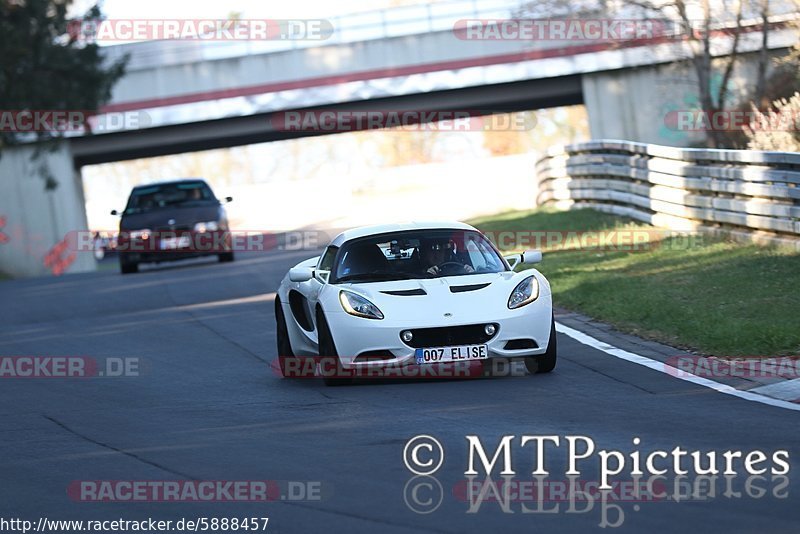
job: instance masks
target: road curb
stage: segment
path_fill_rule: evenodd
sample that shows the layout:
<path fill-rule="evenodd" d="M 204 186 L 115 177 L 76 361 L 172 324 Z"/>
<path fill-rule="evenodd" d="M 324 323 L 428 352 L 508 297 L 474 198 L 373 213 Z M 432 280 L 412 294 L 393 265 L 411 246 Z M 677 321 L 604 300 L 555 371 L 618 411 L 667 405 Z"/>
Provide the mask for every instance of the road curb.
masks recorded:
<path fill-rule="evenodd" d="M 773 399 L 800 404 L 800 379 L 797 374 L 790 376 L 774 376 L 775 373 L 746 373 L 731 371 L 730 359 L 706 356 L 619 331 L 612 326 L 582 314 L 561 308 L 555 307 L 554 312 L 556 322 L 584 333 L 598 340 L 618 348 L 662 363 L 666 366 L 672 366 L 676 373 L 707 378 L 724 385 L 743 391 Z M 677 360 L 711 362 L 715 368 L 719 367 L 720 371 L 711 376 L 707 373 L 692 373 L 686 370 L 674 368 Z M 756 362 L 760 365 L 766 360 L 760 358 L 745 360 Z M 800 369 L 800 359 L 795 359 L 795 369 Z"/>

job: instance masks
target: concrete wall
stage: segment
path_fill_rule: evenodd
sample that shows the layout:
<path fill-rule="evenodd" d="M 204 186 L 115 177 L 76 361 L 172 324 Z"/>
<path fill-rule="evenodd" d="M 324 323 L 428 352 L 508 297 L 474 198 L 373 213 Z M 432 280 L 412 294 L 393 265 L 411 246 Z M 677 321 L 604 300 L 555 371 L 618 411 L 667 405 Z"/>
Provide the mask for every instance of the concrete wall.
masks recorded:
<path fill-rule="evenodd" d="M 6 237 L 0 245 L 0 271 L 11 276 L 35 276 L 95 270 L 96 264 L 92 252 L 77 252 L 77 232 L 87 230 L 83 193 L 79 173 L 73 169 L 72 157 L 68 143 L 62 143 L 55 151 L 42 153 L 38 160 L 32 160 L 33 148 L 29 147 L 4 148 L 0 154 L 0 221 L 5 223 L 1 230 Z M 55 189 L 46 190 L 46 181 L 41 172 L 42 165 L 48 167 L 56 183 Z M 61 242 L 61 249 L 52 249 Z"/>
<path fill-rule="evenodd" d="M 584 100 L 589 118 L 591 137 L 595 139 L 621 139 L 638 142 L 683 147 L 695 146 L 704 144 L 705 136 L 703 132 L 680 131 L 668 120 L 671 112 L 699 110 L 699 91 L 693 67 L 687 62 L 585 74 L 582 77 Z M 754 55 L 748 55 L 738 61 L 729 85 L 728 105 L 734 105 L 755 85 L 756 63 Z M 712 79 L 712 87 L 718 90 L 722 77 L 722 69 L 718 68 Z"/>
<path fill-rule="evenodd" d="M 529 52 L 533 49 L 557 48 L 564 44 L 552 41 L 527 42 L 522 40 L 472 41 L 458 39 L 451 31 L 431 33 L 269 53 L 252 53 L 243 48 L 241 55 L 214 60 L 211 54 L 202 50 L 214 44 L 200 41 L 175 43 L 160 41 L 136 43 L 110 47 L 105 51 L 110 61 L 128 53 L 132 56 L 126 74 L 113 89 L 112 104 L 144 99 L 167 98 L 184 94 L 287 82 L 382 69 L 400 68 L 415 65 L 471 59 L 494 55 Z M 169 54 L 168 47 L 182 48 L 179 54 Z"/>
<path fill-rule="evenodd" d="M 690 55 L 688 45 L 681 41 L 621 43 L 619 47 L 599 40 L 460 40 L 450 30 L 325 46 L 317 46 L 267 53 L 253 43 L 186 41 L 154 41 L 106 47 L 104 51 L 110 60 L 131 54 L 126 75 L 114 87 L 111 101 L 105 110 L 138 112 L 124 120 L 99 120 L 106 132 L 182 124 L 298 108 L 526 81 L 595 74 L 596 90 L 610 89 L 621 71 L 682 61 Z M 770 33 L 769 46 L 775 50 L 790 47 L 797 42 L 797 32 L 790 27 Z M 743 53 L 761 50 L 760 32 L 749 31 L 742 34 L 738 49 Z M 731 38 L 721 36 L 712 39 L 712 52 L 716 57 L 728 55 Z M 653 91 L 640 91 L 640 98 L 647 99 Z M 634 88 L 647 87 L 645 79 Z"/>

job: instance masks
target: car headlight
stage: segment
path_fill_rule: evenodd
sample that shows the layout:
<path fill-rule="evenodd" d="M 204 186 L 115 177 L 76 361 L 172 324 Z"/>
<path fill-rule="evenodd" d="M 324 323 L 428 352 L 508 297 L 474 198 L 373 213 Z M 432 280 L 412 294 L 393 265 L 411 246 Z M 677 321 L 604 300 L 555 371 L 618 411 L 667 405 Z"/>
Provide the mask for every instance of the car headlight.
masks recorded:
<path fill-rule="evenodd" d="M 515 288 L 511 294 L 508 301 L 508 309 L 515 309 L 530 303 L 537 299 L 539 295 L 539 286 L 538 281 L 535 276 L 529 276 L 520 282 Z"/>
<path fill-rule="evenodd" d="M 199 222 L 194 225 L 194 231 L 200 233 L 205 233 L 211 231 L 217 231 L 219 228 L 219 223 L 216 221 L 209 221 L 207 222 Z"/>
<path fill-rule="evenodd" d="M 384 316 L 378 307 L 365 298 L 357 294 L 345 291 L 340 291 L 339 298 L 341 305 L 346 312 L 352 315 L 364 318 L 375 319 L 383 319 Z"/>
<path fill-rule="evenodd" d="M 151 229 L 142 229 L 136 230 L 129 231 L 129 239 L 141 239 L 145 240 L 149 239 L 149 238 L 152 233 Z"/>

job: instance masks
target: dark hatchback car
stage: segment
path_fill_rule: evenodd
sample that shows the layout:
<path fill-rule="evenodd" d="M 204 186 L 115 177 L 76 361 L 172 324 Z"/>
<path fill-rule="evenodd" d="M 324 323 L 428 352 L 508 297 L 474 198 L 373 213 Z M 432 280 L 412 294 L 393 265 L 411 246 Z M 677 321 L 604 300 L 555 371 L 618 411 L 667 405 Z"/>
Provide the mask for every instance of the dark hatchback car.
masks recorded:
<path fill-rule="evenodd" d="M 235 260 L 225 209 L 204 179 L 185 179 L 138 186 L 133 189 L 121 217 L 117 247 L 121 272 L 125 274 L 137 272 L 140 263 L 169 261 L 202 256 L 217 255 L 222 263 Z M 230 202 L 233 198 L 227 197 L 225 201 Z M 111 215 L 119 215 L 115 209 Z"/>

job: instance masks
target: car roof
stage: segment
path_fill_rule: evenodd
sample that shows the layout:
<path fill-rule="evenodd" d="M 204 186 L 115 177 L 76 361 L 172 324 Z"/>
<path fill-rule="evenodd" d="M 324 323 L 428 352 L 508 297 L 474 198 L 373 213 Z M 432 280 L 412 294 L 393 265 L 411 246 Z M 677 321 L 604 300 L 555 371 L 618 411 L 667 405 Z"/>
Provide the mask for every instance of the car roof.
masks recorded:
<path fill-rule="evenodd" d="M 340 246 L 346 242 L 358 238 L 381 234 L 398 232 L 416 230 L 431 230 L 435 229 L 454 230 L 468 230 L 477 231 L 474 227 L 465 223 L 454 221 L 432 221 L 428 222 L 414 222 L 387 224 L 364 226 L 344 231 L 336 236 L 331 243 L 332 246 Z"/>
<path fill-rule="evenodd" d="M 145 188 L 155 186 L 190 183 L 195 182 L 201 182 L 208 185 L 204 179 L 200 178 L 185 178 L 181 179 L 171 179 L 151 182 L 149 183 L 136 185 L 133 189 Z"/>

